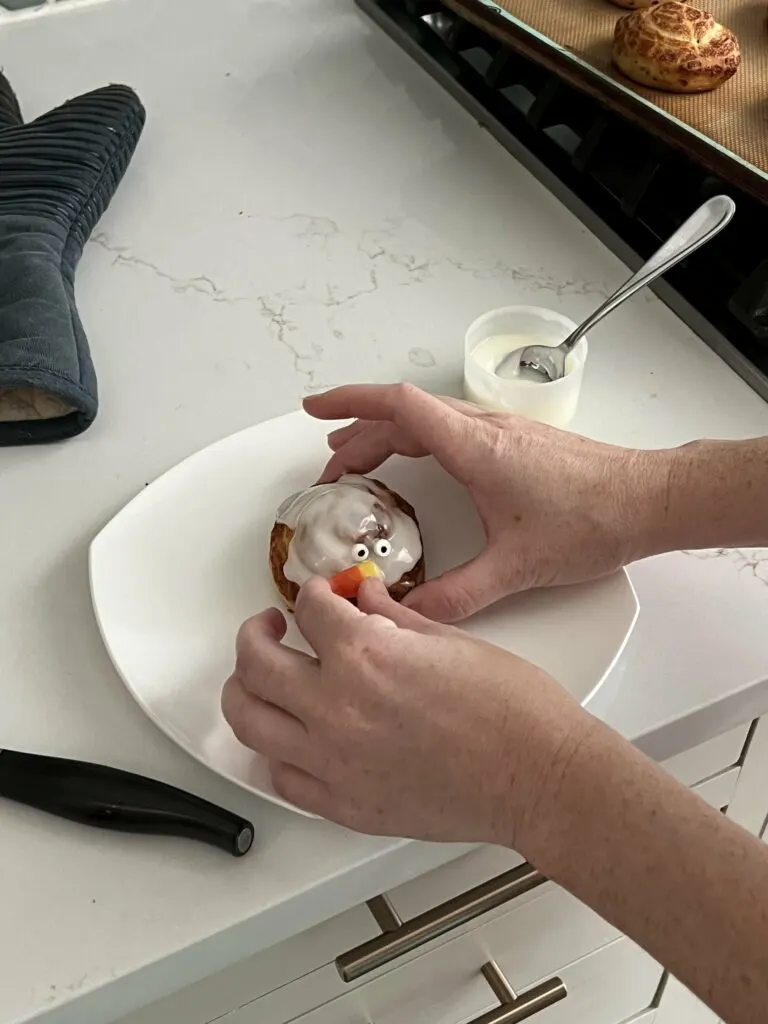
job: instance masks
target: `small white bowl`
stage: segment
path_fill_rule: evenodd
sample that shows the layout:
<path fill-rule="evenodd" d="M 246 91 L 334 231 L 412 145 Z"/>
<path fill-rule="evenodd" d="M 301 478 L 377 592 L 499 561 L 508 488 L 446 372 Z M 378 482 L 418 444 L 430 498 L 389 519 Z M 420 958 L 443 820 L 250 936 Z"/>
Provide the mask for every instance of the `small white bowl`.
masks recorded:
<path fill-rule="evenodd" d="M 524 379 L 498 377 L 492 369 L 509 351 L 532 344 L 557 345 L 576 329 L 577 324 L 556 311 L 541 307 L 517 305 L 492 310 L 477 318 L 468 328 L 465 338 L 464 371 L 464 394 L 468 400 L 495 411 L 514 413 L 558 427 L 566 427 L 571 421 L 577 409 L 588 350 L 587 337 L 583 337 L 569 357 L 566 376 L 556 381 L 542 383 Z M 502 343 L 476 351 L 481 344 L 491 338 L 510 338 L 508 347 Z"/>

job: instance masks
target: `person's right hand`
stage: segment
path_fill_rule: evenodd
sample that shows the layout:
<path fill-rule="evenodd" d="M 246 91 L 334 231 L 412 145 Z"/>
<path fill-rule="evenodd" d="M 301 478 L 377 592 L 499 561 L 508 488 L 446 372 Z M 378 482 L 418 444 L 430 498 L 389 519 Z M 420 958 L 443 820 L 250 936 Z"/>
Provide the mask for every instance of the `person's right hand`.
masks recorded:
<path fill-rule="evenodd" d="M 267 758 L 276 792 L 291 803 L 357 831 L 445 842 L 488 842 L 512 846 L 525 855 L 541 847 L 561 816 L 557 796 L 565 782 L 569 765 L 602 726 L 541 669 L 449 625 L 435 623 L 393 601 L 381 581 L 367 580 L 359 592 L 357 608 L 333 593 L 327 580 L 314 578 L 302 586 L 295 607 L 295 624 L 315 654 L 314 658 L 283 643 L 287 620 L 273 608 L 245 622 L 238 635 L 235 668 L 222 693 L 222 711 L 240 742 Z"/>
<path fill-rule="evenodd" d="M 356 420 L 328 435 L 333 454 L 320 480 L 331 481 L 346 473 L 369 473 L 394 453 L 415 458 L 433 455 L 443 468 L 471 492 L 488 539 L 484 550 L 472 560 L 417 588 L 405 602 L 430 619 L 446 622 L 460 621 L 506 595 L 531 588 L 574 583 L 608 574 L 648 553 L 648 537 L 659 531 L 665 517 L 670 468 L 670 453 L 638 451 L 610 446 L 516 416 L 488 412 L 465 402 L 431 396 L 412 385 L 349 385 L 304 400 L 307 413 L 322 420 Z"/>

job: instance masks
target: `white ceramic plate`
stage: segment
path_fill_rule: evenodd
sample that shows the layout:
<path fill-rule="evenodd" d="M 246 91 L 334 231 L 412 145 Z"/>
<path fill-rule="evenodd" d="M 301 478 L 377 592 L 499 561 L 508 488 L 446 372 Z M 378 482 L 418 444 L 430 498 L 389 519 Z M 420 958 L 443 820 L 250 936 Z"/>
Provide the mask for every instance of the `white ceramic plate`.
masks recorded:
<path fill-rule="evenodd" d="M 268 541 L 276 508 L 286 496 L 313 482 L 327 457 L 324 426 L 299 412 L 257 425 L 214 444 L 183 461 L 145 489 L 102 530 L 90 547 L 90 579 L 94 608 L 105 645 L 125 685 L 150 718 L 180 746 L 216 772 L 275 803 L 283 803 L 272 789 L 263 760 L 236 742 L 218 708 L 222 684 L 232 670 L 234 637 L 243 619 L 277 601 L 267 562 Z M 592 698 L 626 643 L 638 614 L 637 598 L 625 572 L 592 584 L 531 593 L 505 601 L 466 624 L 468 631 L 525 656 L 551 672 L 583 704 Z M 392 459 L 377 475 L 403 494 L 416 507 L 423 530 L 428 572 L 434 575 L 479 551 L 483 535 L 476 513 L 464 492 L 434 462 Z M 301 647 L 301 639 L 291 624 L 287 641 Z"/>

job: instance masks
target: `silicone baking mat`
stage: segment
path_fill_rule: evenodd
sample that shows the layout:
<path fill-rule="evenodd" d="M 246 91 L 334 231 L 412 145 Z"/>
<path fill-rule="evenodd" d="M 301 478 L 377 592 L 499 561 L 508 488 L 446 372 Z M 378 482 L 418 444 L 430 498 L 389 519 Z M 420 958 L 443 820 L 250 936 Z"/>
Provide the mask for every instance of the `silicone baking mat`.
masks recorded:
<path fill-rule="evenodd" d="M 611 65 L 611 46 L 615 22 L 626 12 L 605 0 L 477 0 L 443 0 L 446 6 L 518 50 L 525 33 L 562 57 L 569 58 L 575 73 L 581 65 L 582 77 L 596 71 L 606 86 L 615 86 L 602 94 L 621 109 L 621 91 L 616 84 L 647 101 L 655 108 L 762 173 L 768 177 L 768 5 L 750 0 L 712 0 L 699 4 L 736 33 L 741 45 L 742 63 L 736 75 L 720 89 L 699 95 L 670 94 L 634 85 Z"/>

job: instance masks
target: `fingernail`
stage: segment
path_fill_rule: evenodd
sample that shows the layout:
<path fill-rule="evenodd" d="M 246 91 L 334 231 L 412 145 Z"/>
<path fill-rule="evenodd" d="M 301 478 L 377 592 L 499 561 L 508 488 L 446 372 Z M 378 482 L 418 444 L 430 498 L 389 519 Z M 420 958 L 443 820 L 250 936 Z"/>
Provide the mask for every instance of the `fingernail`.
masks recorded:
<path fill-rule="evenodd" d="M 368 597 L 373 597 L 377 594 L 380 594 L 382 589 L 386 592 L 386 588 L 384 584 L 380 579 L 373 577 L 366 577 L 361 583 L 358 592 L 358 598 L 361 597 L 364 599 Z"/>

